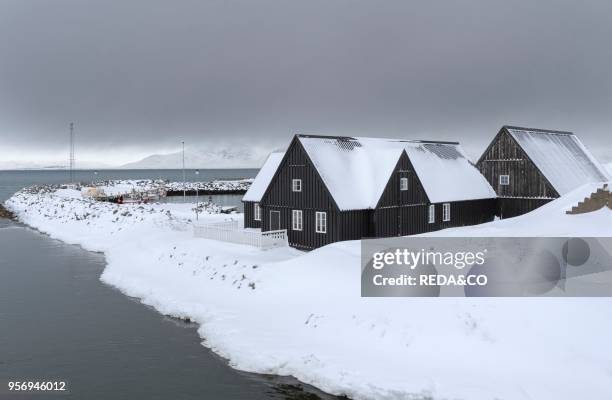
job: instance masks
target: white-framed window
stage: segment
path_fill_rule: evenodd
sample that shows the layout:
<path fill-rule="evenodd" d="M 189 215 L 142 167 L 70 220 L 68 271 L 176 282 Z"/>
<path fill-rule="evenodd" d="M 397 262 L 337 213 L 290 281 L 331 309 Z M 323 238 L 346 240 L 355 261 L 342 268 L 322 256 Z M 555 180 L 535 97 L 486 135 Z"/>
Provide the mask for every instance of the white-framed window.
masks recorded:
<path fill-rule="evenodd" d="M 261 208 L 259 204 L 260 203 L 254 203 L 253 209 L 254 213 L 254 220 L 259 221 L 261 221 Z"/>
<path fill-rule="evenodd" d="M 510 181 L 509 175 L 499 175 L 499 184 L 502 185 L 509 185 L 509 181 Z"/>
<path fill-rule="evenodd" d="M 292 230 L 298 231 L 302 231 L 303 227 L 303 217 L 302 210 L 292 210 Z"/>
<path fill-rule="evenodd" d="M 408 178 L 406 177 L 401 177 L 400 180 L 400 190 L 403 191 L 407 191 L 408 189 Z"/>
<path fill-rule="evenodd" d="M 295 192 L 301 192 L 302 190 L 302 180 L 300 179 L 292 179 L 292 191 Z"/>
<path fill-rule="evenodd" d="M 444 222 L 450 221 L 451 218 L 450 213 L 450 203 L 444 203 L 443 206 L 443 221 L 446 221 Z"/>
<path fill-rule="evenodd" d="M 429 206 L 428 211 L 428 223 L 433 224 L 431 223 L 435 223 L 435 204 L 434 206 L 433 204 Z"/>
<path fill-rule="evenodd" d="M 315 215 L 315 229 L 316 233 L 326 233 L 327 231 L 327 219 L 326 212 L 316 212 Z"/>

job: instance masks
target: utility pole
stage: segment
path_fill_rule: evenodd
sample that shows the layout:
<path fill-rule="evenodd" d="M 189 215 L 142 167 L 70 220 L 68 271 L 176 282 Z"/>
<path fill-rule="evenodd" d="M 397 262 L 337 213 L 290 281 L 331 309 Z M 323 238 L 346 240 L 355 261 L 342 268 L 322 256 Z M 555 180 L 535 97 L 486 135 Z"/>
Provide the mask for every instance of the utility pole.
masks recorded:
<path fill-rule="evenodd" d="M 70 183 L 74 185 L 74 174 L 75 158 L 75 154 L 74 149 L 75 151 L 74 142 L 74 124 L 72 121 L 69 126 L 70 134 L 69 139 L 70 137 L 70 146 L 69 161 L 70 179 Z"/>
<path fill-rule="evenodd" d="M 182 141 L 182 162 L 183 182 L 183 192 L 184 202 L 186 202 L 186 186 L 185 163 L 185 154 L 184 141 Z"/>
<path fill-rule="evenodd" d="M 199 204 L 199 180 L 196 180 L 195 186 L 196 184 L 196 220 L 199 220 L 198 216 L 199 208 L 198 210 Z M 195 173 L 196 176 L 199 177 L 199 170 L 196 170 Z"/>

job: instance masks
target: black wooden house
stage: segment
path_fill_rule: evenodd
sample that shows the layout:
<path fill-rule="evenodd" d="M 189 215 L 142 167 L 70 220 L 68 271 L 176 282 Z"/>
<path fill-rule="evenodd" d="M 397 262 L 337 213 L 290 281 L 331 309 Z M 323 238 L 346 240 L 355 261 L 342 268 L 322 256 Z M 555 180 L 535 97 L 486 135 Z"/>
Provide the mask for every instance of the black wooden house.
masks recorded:
<path fill-rule="evenodd" d="M 498 216 L 502 218 L 514 217 L 531 211 L 559 197 L 588 182 L 607 181 L 609 178 L 605 170 L 573 133 L 569 132 L 508 126 L 503 126 L 477 162 L 477 167 L 495 190 L 498 196 Z"/>
<path fill-rule="evenodd" d="M 389 139 L 295 135 L 286 152 L 277 163 L 269 159 L 269 171 L 256 177 L 254 184 L 258 190 L 245 196 L 245 227 L 259 227 L 264 231 L 287 229 L 289 242 L 294 247 L 312 249 L 337 241 L 376 237 L 385 237 L 423 233 L 450 227 L 476 224 L 491 221 L 496 212 L 496 195 L 489 183 L 465 156 L 457 142 L 405 141 Z M 268 173 L 275 166 L 274 174 Z"/>

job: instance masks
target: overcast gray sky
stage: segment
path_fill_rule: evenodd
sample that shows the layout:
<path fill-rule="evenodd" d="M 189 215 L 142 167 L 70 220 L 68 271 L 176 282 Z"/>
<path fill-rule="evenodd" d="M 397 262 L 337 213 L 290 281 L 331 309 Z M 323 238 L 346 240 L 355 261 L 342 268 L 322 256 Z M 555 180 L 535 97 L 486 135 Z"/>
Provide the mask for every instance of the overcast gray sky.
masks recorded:
<path fill-rule="evenodd" d="M 181 139 L 189 144 L 207 146 L 239 142 L 276 148 L 285 146 L 293 133 L 308 133 L 460 140 L 472 155 L 481 151 L 504 123 L 575 131 L 600 159 L 612 162 L 612 1 L 339 1 L 335 0 L 315 1 L 174 1 L 0 0 L 0 158 L 17 160 L 66 159 L 68 121 L 76 121 L 78 158 L 121 164 L 152 153 L 175 151 Z"/>

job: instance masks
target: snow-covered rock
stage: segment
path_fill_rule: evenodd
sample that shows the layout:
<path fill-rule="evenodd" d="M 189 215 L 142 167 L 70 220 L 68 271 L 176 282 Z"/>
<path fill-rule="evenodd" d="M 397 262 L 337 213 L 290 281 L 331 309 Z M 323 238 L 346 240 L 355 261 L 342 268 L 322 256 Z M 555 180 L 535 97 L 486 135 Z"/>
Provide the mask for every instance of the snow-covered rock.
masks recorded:
<path fill-rule="evenodd" d="M 580 398 L 607 400 L 612 392 L 612 352 L 608 351 L 612 327 L 610 317 L 612 298 L 480 299 L 360 298 L 360 243 L 356 241 L 336 243 L 305 254 L 289 247 L 264 251 L 251 247 L 194 238 L 190 229 L 191 210 L 188 204 L 123 206 L 82 199 L 71 189 L 21 191 L 5 203 L 23 222 L 66 242 L 78 244 L 87 249 L 104 252 L 108 263 L 100 279 L 156 308 L 161 313 L 196 320 L 205 345 L 229 360 L 233 367 L 247 371 L 294 376 L 333 394 L 345 394 L 354 399 L 458 399 L 481 400 L 504 399 L 572 400 Z M 559 229 L 568 234 L 612 235 L 612 211 L 605 209 L 591 215 L 565 216 L 564 209 L 592 188 L 584 187 L 581 192 L 571 192 L 575 198 L 561 198 L 526 216 L 483 225 L 437 232 L 436 235 L 455 234 L 558 235 Z M 204 213 L 199 221 L 220 221 L 229 216 Z"/>

